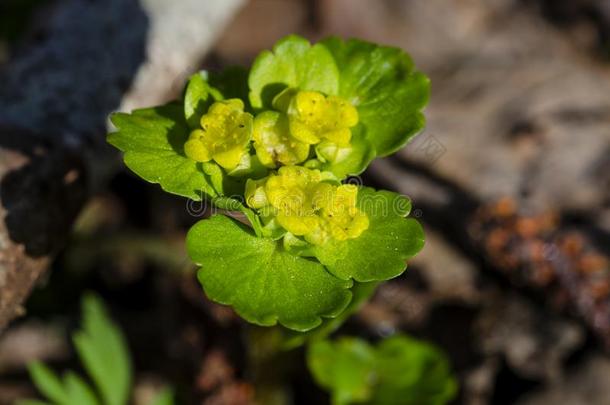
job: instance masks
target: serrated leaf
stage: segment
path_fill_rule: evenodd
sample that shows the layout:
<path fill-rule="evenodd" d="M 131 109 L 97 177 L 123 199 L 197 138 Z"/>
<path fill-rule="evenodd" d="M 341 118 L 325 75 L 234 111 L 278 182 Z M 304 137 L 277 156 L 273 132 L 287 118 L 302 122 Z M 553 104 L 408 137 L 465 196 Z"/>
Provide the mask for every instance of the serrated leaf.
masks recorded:
<path fill-rule="evenodd" d="M 332 341 L 319 341 L 312 344 L 307 353 L 308 366 L 318 384 L 329 391 L 335 405 L 361 404 L 374 405 L 444 405 L 454 397 L 457 389 L 457 384 L 451 372 L 448 360 L 444 354 L 433 345 L 402 335 L 398 335 L 384 340 L 376 347 L 360 339 L 345 337 Z"/>
<path fill-rule="evenodd" d="M 79 356 L 100 394 L 105 405 L 123 405 L 127 403 L 132 380 L 132 370 L 126 341 L 121 331 L 109 317 L 100 299 L 93 295 L 86 295 L 83 300 L 83 328 L 72 336 Z"/>
<path fill-rule="evenodd" d="M 358 110 L 360 121 L 367 127 L 367 135 L 375 147 L 378 156 L 386 156 L 401 148 L 425 126 L 425 120 L 422 111 L 429 99 L 429 79 L 421 73 L 415 71 L 412 60 L 405 52 L 398 48 L 383 46 L 355 39 L 344 41 L 338 38 L 329 38 L 321 43 L 331 52 L 340 70 L 340 78 L 339 95 L 350 101 Z"/>
<path fill-rule="evenodd" d="M 65 390 L 61 381 L 55 373 L 42 363 L 38 362 L 34 362 L 28 365 L 28 370 L 31 378 L 36 387 L 45 397 L 54 402 L 59 404 L 63 404 L 67 402 L 69 398 Z"/>
<path fill-rule="evenodd" d="M 112 114 L 111 120 L 117 128 L 117 132 L 111 133 L 108 137 L 108 142 L 124 152 L 124 162 L 134 172 L 145 180 L 158 184 L 167 192 L 200 201 L 204 195 L 215 197 L 216 193 L 210 184 L 199 163 L 188 158 L 184 155 L 183 146 L 190 132 L 184 117 L 182 105 L 175 103 L 171 103 L 160 107 L 136 110 L 130 114 L 122 113 Z"/>
<path fill-rule="evenodd" d="M 406 269 L 406 260 L 412 257 L 422 249 L 424 244 L 424 235 L 422 227 L 415 219 L 403 217 L 409 213 L 411 206 L 410 201 L 405 197 L 389 191 L 379 191 L 366 187 L 361 187 L 358 192 L 358 199 L 357 206 L 369 216 L 369 228 L 356 238 L 343 241 L 331 240 L 324 244 L 313 247 L 313 253 L 321 263 L 325 265 L 330 272 L 339 278 L 347 280 L 351 278 L 359 282 L 381 281 L 390 279 L 401 274 Z"/>
<path fill-rule="evenodd" d="M 187 236 L 187 249 L 192 260 L 201 266 L 198 277 L 208 297 L 216 302 L 233 306 L 237 313 L 249 322 L 265 326 L 270 326 L 279 323 L 291 329 L 305 331 L 318 326 L 322 321 L 322 317 L 333 317 L 342 312 L 349 302 L 351 297 L 349 290 L 351 282 L 342 281 L 329 274 L 322 265 L 314 261 L 295 256 L 283 250 L 280 243 L 267 238 L 257 238 L 248 228 L 234 220 L 221 215 L 216 215 L 199 222 L 192 227 Z"/>
<path fill-rule="evenodd" d="M 271 108 L 271 103 L 274 97 L 284 89 L 288 87 L 303 90 L 317 91 L 327 94 L 337 94 L 339 86 L 337 66 L 332 56 L 324 46 L 317 44 L 312 46 L 307 40 L 296 35 L 290 35 L 277 42 L 272 51 L 267 50 L 258 55 L 252 66 L 248 82 L 250 90 L 250 101 L 253 109 Z"/>
<path fill-rule="evenodd" d="M 207 111 L 210 106 L 214 101 L 222 99 L 222 97 L 218 91 L 212 88 L 208 82 L 208 73 L 205 71 L 201 71 L 191 76 L 186 87 L 184 98 L 184 113 L 186 121 L 189 127 L 193 129 L 200 127 L 200 119 Z"/>

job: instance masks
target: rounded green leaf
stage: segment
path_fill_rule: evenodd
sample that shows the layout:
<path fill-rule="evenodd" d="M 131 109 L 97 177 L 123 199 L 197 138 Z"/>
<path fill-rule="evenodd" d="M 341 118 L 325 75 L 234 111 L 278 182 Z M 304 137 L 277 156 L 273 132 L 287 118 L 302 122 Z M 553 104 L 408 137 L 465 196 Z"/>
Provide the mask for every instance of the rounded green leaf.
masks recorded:
<path fill-rule="evenodd" d="M 422 249 L 424 244 L 424 235 L 422 227 L 415 219 L 403 217 L 409 213 L 411 206 L 410 201 L 405 197 L 389 191 L 376 191 L 371 188 L 364 187 L 359 189 L 357 207 L 366 213 L 369 219 L 369 228 L 362 233 L 359 237 L 342 241 L 336 240 L 331 240 L 324 244 L 312 248 L 313 253 L 318 259 L 333 275 L 346 280 L 352 278 L 359 282 L 380 281 L 390 279 L 399 275 L 406 269 L 406 260 L 412 257 Z"/>
<path fill-rule="evenodd" d="M 360 121 L 367 129 L 367 135 L 375 147 L 378 156 L 386 156 L 401 148 L 425 126 L 425 120 L 422 111 L 429 99 L 430 87 L 429 79 L 423 74 L 415 71 L 412 60 L 405 52 L 398 48 L 383 46 L 355 39 L 344 41 L 338 38 L 329 38 L 321 43 L 331 52 L 340 71 L 338 95 L 347 99 L 358 109 Z"/>
<path fill-rule="evenodd" d="M 357 338 L 344 337 L 335 342 L 325 340 L 313 343 L 309 349 L 307 357 L 308 366 L 317 384 L 331 392 L 332 403 L 336 405 L 345 405 L 364 402 L 369 400 L 373 393 L 373 388 L 376 380 L 375 369 L 375 350 L 366 342 Z"/>
<path fill-rule="evenodd" d="M 184 144 L 189 135 L 189 128 L 184 117 L 182 104 L 171 103 L 159 107 L 136 110 L 130 114 L 124 113 L 116 113 L 111 116 L 111 121 L 118 128 L 116 132 L 110 134 L 107 139 L 109 143 L 123 151 L 125 164 L 134 172 L 145 180 L 160 185 L 165 191 L 199 201 L 205 196 L 217 196 L 216 192 L 210 184 L 199 163 L 186 157 L 183 150 Z"/>
<path fill-rule="evenodd" d="M 439 349 L 431 344 L 402 335 L 398 335 L 384 340 L 378 345 L 376 359 L 376 368 L 379 378 L 379 382 L 371 403 L 378 405 L 443 405 L 449 402 L 455 395 L 457 391 L 457 383 L 451 372 L 449 361 Z"/>
<path fill-rule="evenodd" d="M 249 322 L 265 326 L 270 326 L 279 323 L 291 329 L 305 331 L 320 325 L 323 317 L 335 317 L 343 311 L 351 299 L 351 282 L 342 281 L 328 273 L 320 263 L 296 256 L 283 250 L 281 243 L 265 238 L 256 237 L 247 227 L 230 218 L 220 215 L 216 215 L 210 218 L 200 221 L 192 227 L 187 236 L 187 248 L 191 259 L 201 266 L 198 277 L 208 297 L 216 302 L 233 306 L 237 313 Z"/>
<path fill-rule="evenodd" d="M 272 51 L 263 51 L 256 59 L 251 69 L 248 82 L 250 89 L 250 100 L 252 107 L 256 109 L 264 108 L 271 108 L 273 98 L 287 87 L 321 92 L 327 94 L 337 94 L 339 87 L 337 67 L 333 58 L 325 46 L 320 44 L 312 45 L 305 39 L 296 35 L 290 35 L 277 42 Z"/>
<path fill-rule="evenodd" d="M 353 404 L 378 405 L 445 405 L 453 399 L 457 390 L 457 383 L 451 372 L 449 361 L 443 352 L 431 344 L 402 335 L 397 335 L 382 341 L 375 347 L 363 340 L 351 337 L 343 337 L 335 341 L 320 341 L 312 343 L 307 354 L 308 366 L 317 383 L 331 393 L 332 403 L 344 405 Z"/>
<path fill-rule="evenodd" d="M 287 349 L 291 349 L 302 345 L 306 343 L 321 340 L 327 337 L 338 329 L 355 313 L 360 310 L 363 305 L 374 293 L 379 283 L 375 282 L 365 283 L 354 282 L 353 286 L 351 290 L 352 294 L 352 298 L 349 304 L 341 314 L 334 318 L 330 319 L 325 319 L 320 326 L 305 333 L 292 331 L 283 329 L 283 347 Z"/>

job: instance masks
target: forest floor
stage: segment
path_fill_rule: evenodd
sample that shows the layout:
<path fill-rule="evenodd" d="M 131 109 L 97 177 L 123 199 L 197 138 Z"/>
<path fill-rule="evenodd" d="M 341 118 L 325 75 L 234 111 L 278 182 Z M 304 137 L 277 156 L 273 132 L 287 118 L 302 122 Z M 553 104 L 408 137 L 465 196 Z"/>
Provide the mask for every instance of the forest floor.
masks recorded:
<path fill-rule="evenodd" d="M 256 0 L 247 5 L 219 38 L 213 51 L 200 64 L 208 70 L 249 63 L 260 50 L 269 48 L 280 36 L 295 32 L 316 40 L 330 34 L 363 38 L 401 47 L 411 53 L 419 69 L 431 76 L 433 88 L 426 131 L 397 156 L 378 161 L 361 178 L 366 185 L 397 190 L 413 198 L 415 215 L 426 225 L 427 245 L 404 275 L 381 286 L 371 301 L 338 331 L 376 340 L 399 330 L 435 343 L 445 350 L 460 381 L 460 393 L 454 404 L 607 405 L 610 399 L 610 185 L 610 8 L 605 1 L 433 0 L 317 0 Z M 185 404 L 252 404 L 254 388 L 248 367 L 247 326 L 229 309 L 205 299 L 184 249 L 184 232 L 205 214 L 122 170 L 90 200 L 81 213 L 66 246 L 56 258 L 49 273 L 27 302 L 26 311 L 0 338 L 0 405 L 34 394 L 24 364 L 38 358 L 59 369 L 78 366 L 65 334 L 78 323 L 80 298 L 85 290 L 96 291 L 102 296 L 127 335 L 137 372 L 136 405 L 142 404 L 161 384 L 172 384 Z M 291 387 L 297 405 L 324 404 L 327 396 L 316 387 L 301 360 L 292 372 Z M 0 63 L 11 58 L 0 44 Z M 294 355 L 303 360 L 302 349 Z"/>

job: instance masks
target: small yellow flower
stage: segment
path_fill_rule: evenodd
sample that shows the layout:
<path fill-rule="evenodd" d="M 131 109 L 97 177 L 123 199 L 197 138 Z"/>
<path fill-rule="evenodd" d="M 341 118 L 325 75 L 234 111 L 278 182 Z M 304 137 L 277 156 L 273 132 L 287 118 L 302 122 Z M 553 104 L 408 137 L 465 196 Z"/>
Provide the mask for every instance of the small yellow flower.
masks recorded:
<path fill-rule="evenodd" d="M 259 209 L 263 208 L 269 205 L 269 201 L 265 192 L 265 186 L 267 178 L 259 180 L 247 179 L 245 187 L 245 192 L 246 204 L 252 208 Z"/>
<path fill-rule="evenodd" d="M 306 234 L 318 226 L 319 219 L 312 203 L 312 195 L 322 178 L 320 172 L 306 169 L 302 167 L 292 166 L 285 166 L 280 168 L 277 175 L 270 176 L 267 181 L 265 187 L 265 191 L 270 204 L 277 209 L 277 220 L 280 225 L 288 231 L 295 235 L 301 236 Z"/>
<path fill-rule="evenodd" d="M 358 187 L 351 185 L 336 185 L 326 182 L 327 175 L 317 170 L 312 170 L 295 166 L 284 166 L 279 169 L 277 175 L 271 175 L 266 180 L 248 181 L 246 185 L 246 203 L 251 207 L 261 211 L 272 212 L 277 222 L 287 231 L 296 236 L 303 236 L 307 242 L 317 245 L 323 244 L 330 239 L 345 240 L 358 237 L 369 227 L 368 216 L 356 207 Z"/>
<path fill-rule="evenodd" d="M 330 234 L 331 237 L 337 240 L 344 240 L 356 238 L 365 230 L 368 229 L 369 223 L 367 215 L 358 209 L 356 205 L 358 188 L 353 185 L 341 185 L 336 188 L 330 203 L 324 207 L 321 214 L 324 219 L 323 223 L 326 231 Z"/>
<path fill-rule="evenodd" d="M 223 101 L 215 102 L 201 119 L 201 129 L 193 130 L 184 146 L 185 154 L 194 161 L 205 162 L 212 160 L 216 161 L 219 165 L 228 170 L 232 170 L 249 157 L 247 147 L 251 138 L 253 122 L 252 115 L 243 111 L 244 105 L 240 99 L 231 99 Z"/>
<path fill-rule="evenodd" d="M 289 125 L 291 136 L 307 144 L 316 144 L 325 139 L 341 146 L 348 146 L 352 135 L 350 128 L 355 126 L 358 122 L 358 113 L 355 107 L 345 100 L 337 96 L 326 96 L 316 91 L 299 91 L 293 97 L 288 106 L 287 112 L 289 119 Z"/>
<path fill-rule="evenodd" d="M 272 111 L 266 111 L 256 116 L 254 120 L 253 133 L 254 146 L 258 157 L 261 163 L 265 166 L 271 168 L 276 168 L 278 164 L 287 165 L 296 165 L 306 160 L 309 154 L 310 146 L 290 136 L 288 121 L 287 117 L 283 114 Z"/>

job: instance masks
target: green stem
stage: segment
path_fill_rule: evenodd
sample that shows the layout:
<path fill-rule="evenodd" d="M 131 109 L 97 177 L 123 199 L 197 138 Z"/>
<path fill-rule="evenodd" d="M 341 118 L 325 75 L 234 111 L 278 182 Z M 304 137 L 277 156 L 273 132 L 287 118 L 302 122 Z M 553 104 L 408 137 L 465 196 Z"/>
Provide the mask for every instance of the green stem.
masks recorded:
<path fill-rule="evenodd" d="M 296 349 L 312 340 L 323 339 L 341 326 L 374 292 L 378 283 L 373 282 L 369 283 L 355 283 L 353 290 L 353 300 L 342 314 L 335 318 L 327 320 L 319 327 L 309 332 L 301 333 L 290 331 L 279 326 L 271 327 L 261 327 L 249 324 L 246 332 L 248 347 L 249 369 L 256 388 L 256 403 L 260 405 L 292 405 L 293 401 L 289 386 L 289 378 L 299 360 L 296 355 Z"/>
<path fill-rule="evenodd" d="M 256 394 L 256 405 L 293 405 L 293 400 L 288 379 L 294 370 L 296 350 L 285 350 L 285 334 L 281 327 L 260 327 L 248 324 L 247 332 L 249 371 L 255 386 Z"/>

